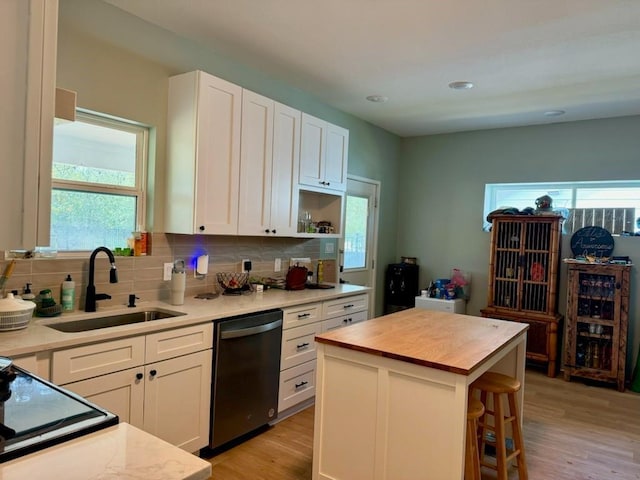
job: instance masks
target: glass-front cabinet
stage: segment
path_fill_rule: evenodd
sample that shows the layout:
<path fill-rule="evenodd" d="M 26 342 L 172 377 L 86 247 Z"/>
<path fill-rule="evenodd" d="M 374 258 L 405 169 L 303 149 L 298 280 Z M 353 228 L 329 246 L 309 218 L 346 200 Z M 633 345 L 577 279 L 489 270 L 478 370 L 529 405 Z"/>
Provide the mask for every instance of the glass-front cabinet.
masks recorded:
<path fill-rule="evenodd" d="M 527 360 L 546 364 L 548 376 L 555 376 L 558 351 L 558 330 L 562 317 L 557 312 L 557 285 L 562 217 L 555 215 L 495 215 L 491 218 L 492 224 L 489 269 L 489 283 L 487 307 L 481 310 L 482 316 L 528 323 L 530 327 L 527 333 Z"/>
<path fill-rule="evenodd" d="M 564 374 L 565 379 L 569 380 L 573 377 L 579 377 L 616 384 L 619 391 L 624 391 L 627 339 L 630 265 L 592 264 L 569 264 L 568 278 Z"/>

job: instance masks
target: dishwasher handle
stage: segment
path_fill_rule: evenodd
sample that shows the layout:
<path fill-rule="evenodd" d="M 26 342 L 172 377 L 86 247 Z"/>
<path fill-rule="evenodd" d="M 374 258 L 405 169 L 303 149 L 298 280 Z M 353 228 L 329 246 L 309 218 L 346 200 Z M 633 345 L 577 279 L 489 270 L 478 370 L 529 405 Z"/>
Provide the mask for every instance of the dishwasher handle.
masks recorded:
<path fill-rule="evenodd" d="M 244 337 L 260 333 L 263 333 L 277 328 L 282 325 L 282 320 L 280 319 L 270 323 L 251 327 L 247 328 L 243 328 L 231 330 L 221 331 L 220 336 L 221 339 L 226 339 Z"/>

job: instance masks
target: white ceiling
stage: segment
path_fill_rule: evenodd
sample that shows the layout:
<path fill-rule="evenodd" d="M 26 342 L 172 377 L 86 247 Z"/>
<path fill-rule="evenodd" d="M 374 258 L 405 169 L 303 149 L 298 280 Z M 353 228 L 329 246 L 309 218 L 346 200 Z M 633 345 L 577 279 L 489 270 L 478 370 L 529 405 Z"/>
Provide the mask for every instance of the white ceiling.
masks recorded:
<path fill-rule="evenodd" d="M 640 0 L 185 0 L 104 0 L 147 21 L 194 40 L 318 97 L 328 104 L 402 136 L 406 136 L 640 114 Z M 455 91 L 446 86 L 453 81 L 473 81 L 473 90 Z M 364 97 L 374 94 L 388 96 L 387 103 L 370 103 Z M 566 110 L 561 117 L 544 117 L 545 110 Z"/>

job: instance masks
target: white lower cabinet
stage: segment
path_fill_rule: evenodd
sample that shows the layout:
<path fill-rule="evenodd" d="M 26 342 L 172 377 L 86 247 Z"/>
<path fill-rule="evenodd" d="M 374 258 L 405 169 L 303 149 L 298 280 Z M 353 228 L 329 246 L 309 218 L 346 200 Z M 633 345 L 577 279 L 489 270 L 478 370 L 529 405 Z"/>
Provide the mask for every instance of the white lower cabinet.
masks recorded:
<path fill-rule="evenodd" d="M 321 331 L 324 332 L 338 328 L 344 327 L 353 324 L 363 321 L 368 319 L 368 311 L 362 311 L 351 314 L 344 315 L 328 319 L 322 321 L 322 326 Z"/>
<path fill-rule="evenodd" d="M 281 371 L 310 360 L 314 360 L 316 356 L 315 336 L 321 332 L 321 322 L 315 322 L 317 323 L 293 328 L 283 331 L 281 355 Z"/>
<path fill-rule="evenodd" d="M 209 440 L 212 350 L 211 349 L 179 357 L 145 366 L 144 424 L 143 430 L 185 450 L 193 452 L 207 445 Z"/>
<path fill-rule="evenodd" d="M 83 346 L 52 352 L 52 381 L 82 396 L 92 402 L 118 415 L 120 421 L 129 423 L 187 451 L 194 452 L 208 445 L 210 412 L 213 323 L 199 325 L 158 332 L 153 334 Z"/>
<path fill-rule="evenodd" d="M 279 391 L 279 402 L 278 409 L 279 413 L 297 405 L 298 404 L 315 396 L 316 359 L 314 359 L 281 372 Z"/>
<path fill-rule="evenodd" d="M 315 336 L 322 332 L 360 322 L 368 319 L 368 294 L 360 294 L 327 301 L 295 306 L 283 309 L 283 332 L 281 354 L 281 365 L 278 413 L 293 413 L 299 409 L 303 408 L 315 397 L 316 387 L 316 349 Z"/>
<path fill-rule="evenodd" d="M 143 367 L 139 367 L 117 372 L 63 385 L 67 389 L 76 393 L 91 402 L 119 416 L 119 421 L 128 423 L 138 428 L 143 428 L 144 395 L 145 391 Z"/>

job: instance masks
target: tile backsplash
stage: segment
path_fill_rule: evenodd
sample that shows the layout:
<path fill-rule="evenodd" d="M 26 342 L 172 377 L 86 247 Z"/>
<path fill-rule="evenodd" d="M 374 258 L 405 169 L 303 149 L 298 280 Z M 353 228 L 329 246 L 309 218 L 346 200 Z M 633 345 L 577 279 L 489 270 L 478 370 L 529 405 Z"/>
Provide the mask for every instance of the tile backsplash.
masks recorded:
<path fill-rule="evenodd" d="M 118 274 L 118 284 L 109 284 L 109 260 L 103 252 L 96 256 L 95 271 L 96 292 L 111 294 L 112 300 L 99 300 L 99 306 L 126 305 L 130 294 L 134 294 L 142 300 L 168 300 L 170 295 L 170 282 L 163 280 L 163 263 L 172 263 L 177 259 L 183 259 L 187 267 L 185 298 L 201 293 L 220 291 L 216 279 L 216 271 L 240 272 L 242 259 L 250 259 L 252 263 L 251 277 L 266 277 L 283 278 L 289 266 L 289 260 L 293 257 L 309 257 L 315 265 L 317 258 L 326 258 L 320 255 L 321 239 L 306 239 L 275 237 L 204 236 L 155 233 L 151 235 L 151 255 L 132 257 L 115 257 Z M 15 290 L 22 294 L 26 283 L 31 283 L 33 293 L 37 294 L 44 289 L 51 289 L 56 303 L 60 302 L 61 284 L 69 273 L 76 284 L 76 309 L 84 310 L 85 294 L 89 273 L 89 257 L 81 258 L 60 257 L 54 258 L 19 259 L 5 287 L 7 292 Z M 209 255 L 208 275 L 201 279 L 195 278 L 191 259 L 205 252 Z M 281 272 L 274 272 L 275 258 L 281 258 Z M 9 261 L 0 261 L 0 275 L 4 270 Z"/>

